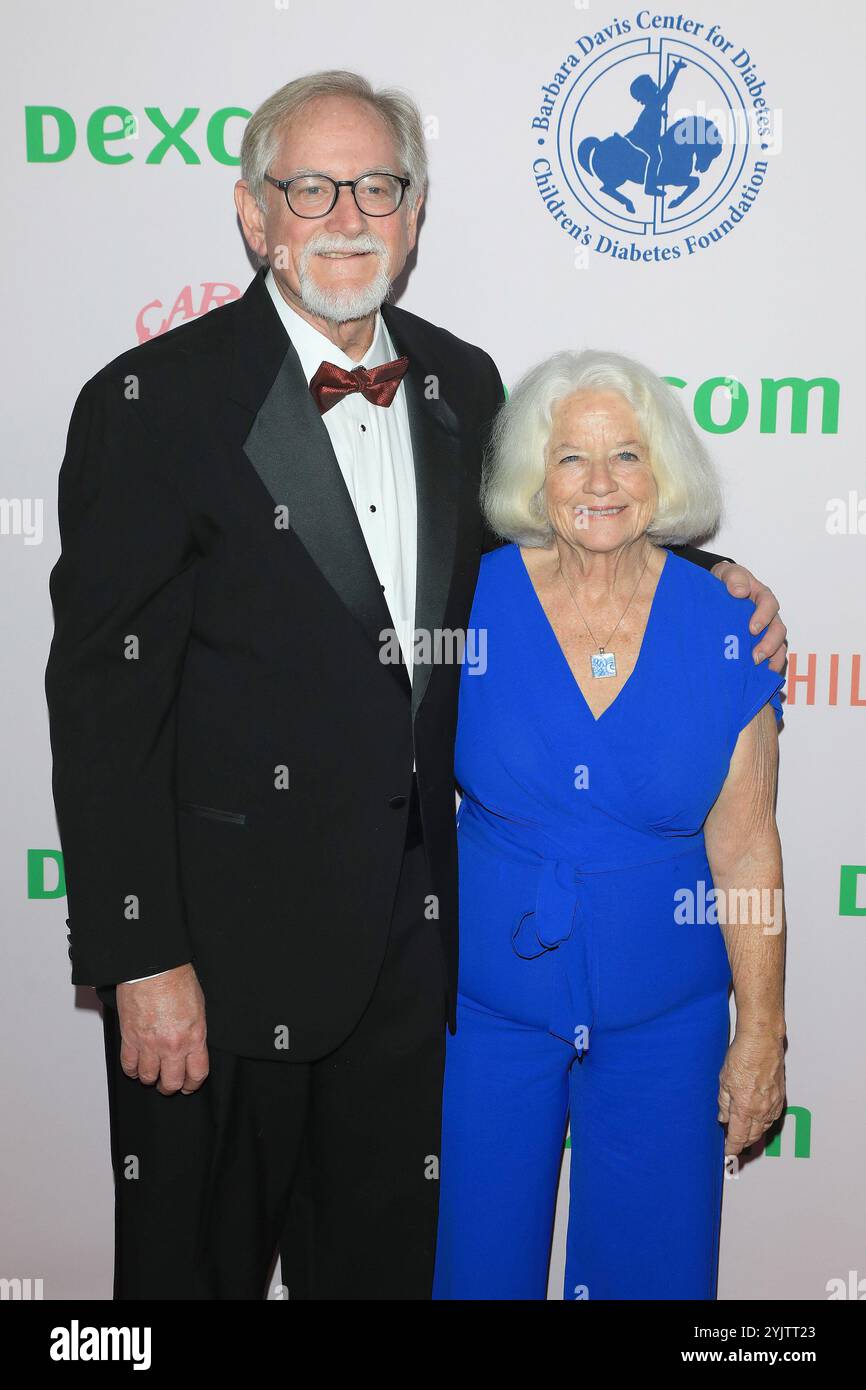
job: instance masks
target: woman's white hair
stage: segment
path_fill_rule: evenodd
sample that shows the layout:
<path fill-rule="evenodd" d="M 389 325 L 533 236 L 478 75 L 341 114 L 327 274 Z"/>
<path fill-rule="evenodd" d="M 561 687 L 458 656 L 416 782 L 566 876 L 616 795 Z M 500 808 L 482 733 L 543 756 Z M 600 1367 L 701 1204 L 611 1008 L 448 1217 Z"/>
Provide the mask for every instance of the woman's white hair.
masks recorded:
<path fill-rule="evenodd" d="M 646 534 L 658 544 L 683 544 L 708 537 L 717 527 L 722 517 L 722 492 L 717 472 L 673 388 L 640 363 L 613 353 L 589 350 L 557 352 L 524 375 L 494 421 L 486 457 L 482 485 L 482 506 L 489 526 L 498 536 L 525 546 L 546 546 L 554 539 L 544 500 L 546 456 L 555 404 L 579 390 L 600 389 L 616 392 L 630 404 L 639 423 L 658 491 L 658 503 Z"/>
<path fill-rule="evenodd" d="M 284 126 L 316 98 L 331 96 L 347 96 L 367 103 L 380 115 L 392 132 L 396 144 L 399 169 L 410 181 L 405 200 L 411 209 L 425 191 L 427 184 L 427 155 L 421 114 L 416 104 L 408 94 L 393 88 L 377 90 L 362 76 L 346 70 L 330 70 L 313 73 L 293 80 L 274 93 L 259 106 L 246 125 L 241 145 L 241 173 L 261 209 L 266 209 L 266 175 L 279 154 Z"/>

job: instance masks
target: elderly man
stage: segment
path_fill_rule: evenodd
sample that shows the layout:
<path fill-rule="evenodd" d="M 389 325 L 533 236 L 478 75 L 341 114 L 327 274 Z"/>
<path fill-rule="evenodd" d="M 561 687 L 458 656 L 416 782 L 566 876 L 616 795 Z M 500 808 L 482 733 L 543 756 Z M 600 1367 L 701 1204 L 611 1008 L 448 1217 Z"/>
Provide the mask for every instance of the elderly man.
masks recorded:
<path fill-rule="evenodd" d="M 481 449 L 504 389 L 489 355 L 385 300 L 415 243 L 427 176 L 422 124 L 414 103 L 350 73 L 329 71 L 292 81 L 260 106 L 245 131 L 236 203 L 245 237 L 264 265 L 240 300 L 121 355 L 85 385 L 74 408 L 59 488 L 62 553 L 50 580 L 56 626 L 46 676 L 58 817 L 66 865 L 73 983 L 96 985 L 103 1000 L 116 1190 L 115 1298 L 261 1299 L 281 1231 L 287 1296 L 321 1299 L 428 1299 L 432 1285 L 445 1021 L 453 1030 L 458 949 L 453 756 L 459 665 L 435 660 L 435 633 L 466 628 L 481 552 L 496 543 L 483 529 L 478 501 Z M 784 634 L 773 594 L 733 564 L 715 569 L 733 592 L 756 598 L 765 651 L 781 666 Z M 720 557 L 685 549 L 688 557 L 710 568 Z"/>

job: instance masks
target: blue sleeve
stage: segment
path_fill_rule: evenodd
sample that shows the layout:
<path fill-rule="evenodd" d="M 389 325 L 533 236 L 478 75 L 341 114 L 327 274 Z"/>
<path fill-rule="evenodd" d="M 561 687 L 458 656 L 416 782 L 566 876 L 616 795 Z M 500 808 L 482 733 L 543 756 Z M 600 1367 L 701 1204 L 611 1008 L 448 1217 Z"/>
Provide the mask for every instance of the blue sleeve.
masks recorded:
<path fill-rule="evenodd" d="M 752 654 L 754 648 L 760 641 L 766 628 L 756 634 L 751 633 L 749 626 L 755 611 L 755 605 L 751 600 L 737 599 L 736 603 L 741 611 L 741 621 L 737 627 L 740 651 L 739 672 L 739 700 L 735 733 L 739 733 L 768 701 L 772 704 L 777 722 L 781 722 L 783 714 L 780 692 L 785 682 L 785 677 L 771 669 L 765 657 L 758 665 L 754 662 Z"/>

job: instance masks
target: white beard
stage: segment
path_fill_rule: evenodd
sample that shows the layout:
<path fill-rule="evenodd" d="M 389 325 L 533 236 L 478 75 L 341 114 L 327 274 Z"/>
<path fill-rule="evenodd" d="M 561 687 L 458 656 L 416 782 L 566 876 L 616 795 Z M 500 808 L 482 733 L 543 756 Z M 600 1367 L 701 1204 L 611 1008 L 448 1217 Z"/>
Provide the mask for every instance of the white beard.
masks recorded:
<path fill-rule="evenodd" d="M 391 292 L 391 283 L 388 273 L 388 257 L 384 246 L 377 238 L 363 234 L 353 242 L 337 236 L 316 238 L 305 247 L 300 259 L 298 274 L 301 302 L 308 312 L 325 321 L 338 323 L 365 318 L 376 312 Z M 369 285 L 359 289 L 325 289 L 318 285 L 310 272 L 310 262 L 319 250 L 353 250 L 369 250 L 378 256 L 377 273 Z"/>

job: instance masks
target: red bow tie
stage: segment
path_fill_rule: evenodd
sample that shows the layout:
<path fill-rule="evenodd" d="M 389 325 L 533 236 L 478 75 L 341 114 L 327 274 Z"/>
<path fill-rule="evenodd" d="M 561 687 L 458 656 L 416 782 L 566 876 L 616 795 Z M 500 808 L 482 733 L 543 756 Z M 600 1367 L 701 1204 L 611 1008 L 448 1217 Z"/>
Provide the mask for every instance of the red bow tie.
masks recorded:
<path fill-rule="evenodd" d="M 409 358 L 404 356 L 393 361 L 367 369 L 361 366 L 347 372 L 332 362 L 323 361 L 310 382 L 310 389 L 322 415 L 345 396 L 360 391 L 366 399 L 379 406 L 389 407 L 409 366 Z"/>

